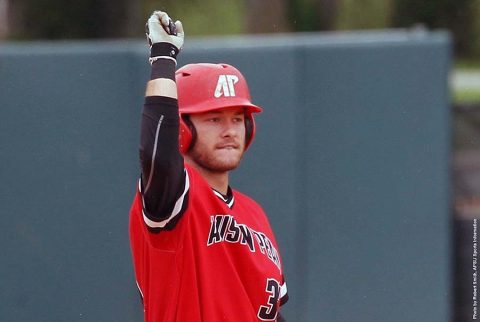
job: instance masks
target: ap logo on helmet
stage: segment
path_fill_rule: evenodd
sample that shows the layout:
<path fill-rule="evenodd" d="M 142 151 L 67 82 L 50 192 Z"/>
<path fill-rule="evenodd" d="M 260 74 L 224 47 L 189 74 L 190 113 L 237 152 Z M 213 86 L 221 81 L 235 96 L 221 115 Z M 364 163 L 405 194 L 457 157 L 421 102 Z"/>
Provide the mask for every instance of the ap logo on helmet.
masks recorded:
<path fill-rule="evenodd" d="M 214 95 L 217 99 L 223 95 L 225 97 L 234 97 L 235 95 L 235 89 L 234 85 L 238 82 L 239 78 L 235 75 L 220 75 L 217 83 Z"/>

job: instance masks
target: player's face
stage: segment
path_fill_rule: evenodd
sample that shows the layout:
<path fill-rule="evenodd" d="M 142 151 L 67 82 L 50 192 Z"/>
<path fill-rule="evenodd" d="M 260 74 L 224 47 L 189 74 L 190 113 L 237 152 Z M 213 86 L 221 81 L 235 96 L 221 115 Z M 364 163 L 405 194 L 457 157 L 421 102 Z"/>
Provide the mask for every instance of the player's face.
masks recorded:
<path fill-rule="evenodd" d="M 240 107 L 213 111 L 211 112 L 190 115 L 190 119 L 194 125 L 197 135 L 196 140 L 192 149 L 188 155 L 192 161 L 206 170 L 216 173 L 221 173 L 235 169 L 239 164 L 244 152 L 245 144 L 245 138 L 244 109 Z"/>

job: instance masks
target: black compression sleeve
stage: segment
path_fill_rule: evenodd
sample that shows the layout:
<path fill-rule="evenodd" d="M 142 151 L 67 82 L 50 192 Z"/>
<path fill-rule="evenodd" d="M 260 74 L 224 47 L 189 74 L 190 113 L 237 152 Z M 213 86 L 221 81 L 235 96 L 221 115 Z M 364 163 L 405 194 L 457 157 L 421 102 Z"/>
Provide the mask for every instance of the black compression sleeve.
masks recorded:
<path fill-rule="evenodd" d="M 180 154 L 178 146 L 178 131 L 179 125 L 178 104 L 176 99 L 159 96 L 150 96 L 145 98 L 145 104 L 142 112 L 140 146 L 140 159 L 142 174 L 141 180 L 142 186 L 142 190 L 145 206 L 145 210 L 149 216 L 161 219 L 168 216 L 171 212 L 178 197 L 182 194 L 185 181 L 183 156 Z"/>
<path fill-rule="evenodd" d="M 157 61 L 153 62 L 151 70 L 150 80 L 151 78 L 151 80 L 159 78 L 165 78 L 170 79 L 175 81 L 175 61 L 168 59 L 158 59 Z"/>

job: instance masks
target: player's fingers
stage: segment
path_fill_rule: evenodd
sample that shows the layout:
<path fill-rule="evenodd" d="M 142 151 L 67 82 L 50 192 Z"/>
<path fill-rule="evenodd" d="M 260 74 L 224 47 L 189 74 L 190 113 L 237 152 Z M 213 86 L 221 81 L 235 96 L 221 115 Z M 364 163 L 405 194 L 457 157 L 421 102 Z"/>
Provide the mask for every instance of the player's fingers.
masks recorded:
<path fill-rule="evenodd" d="M 155 12 L 149 17 L 148 22 L 149 23 L 159 23 L 160 21 L 158 15 L 155 14 Z"/>
<path fill-rule="evenodd" d="M 158 17 L 160 20 L 162 16 L 167 15 L 167 13 L 159 10 L 154 10 L 156 11 L 153 11 L 152 15 L 154 15 Z"/>
<path fill-rule="evenodd" d="M 171 20 L 167 13 L 163 12 L 162 12 L 163 14 L 159 17 L 162 25 L 163 25 L 164 28 L 167 28 L 169 25 Z"/>
<path fill-rule="evenodd" d="M 175 23 L 177 34 L 177 35 L 179 34 L 183 35 L 184 33 L 183 26 L 181 22 L 182 21 L 177 20 Z"/>
<path fill-rule="evenodd" d="M 167 27 L 168 27 L 170 19 L 170 18 L 166 12 L 160 11 L 154 11 L 151 17 L 157 22 L 159 22 L 162 26 Z"/>

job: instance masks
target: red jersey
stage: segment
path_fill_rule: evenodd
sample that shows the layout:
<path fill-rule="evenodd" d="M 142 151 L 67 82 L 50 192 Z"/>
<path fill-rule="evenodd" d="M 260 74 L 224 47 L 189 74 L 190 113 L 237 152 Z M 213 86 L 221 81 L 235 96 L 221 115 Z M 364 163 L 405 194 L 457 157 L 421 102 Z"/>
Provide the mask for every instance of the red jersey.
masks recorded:
<path fill-rule="evenodd" d="M 243 322 L 276 321 L 279 308 L 288 298 L 278 246 L 266 215 L 259 205 L 248 197 L 234 190 L 232 199 L 227 203 L 220 194 L 214 191 L 197 171 L 187 165 L 185 191 L 177 202 L 171 215 L 155 227 L 170 227 L 154 233 L 150 228 L 153 224 L 142 212 L 142 194 L 137 191 L 130 213 L 130 237 L 137 283 L 143 298 L 145 321 L 150 322 Z M 182 213 L 182 202 L 188 202 Z M 172 227 L 168 222 L 176 222 Z"/>

